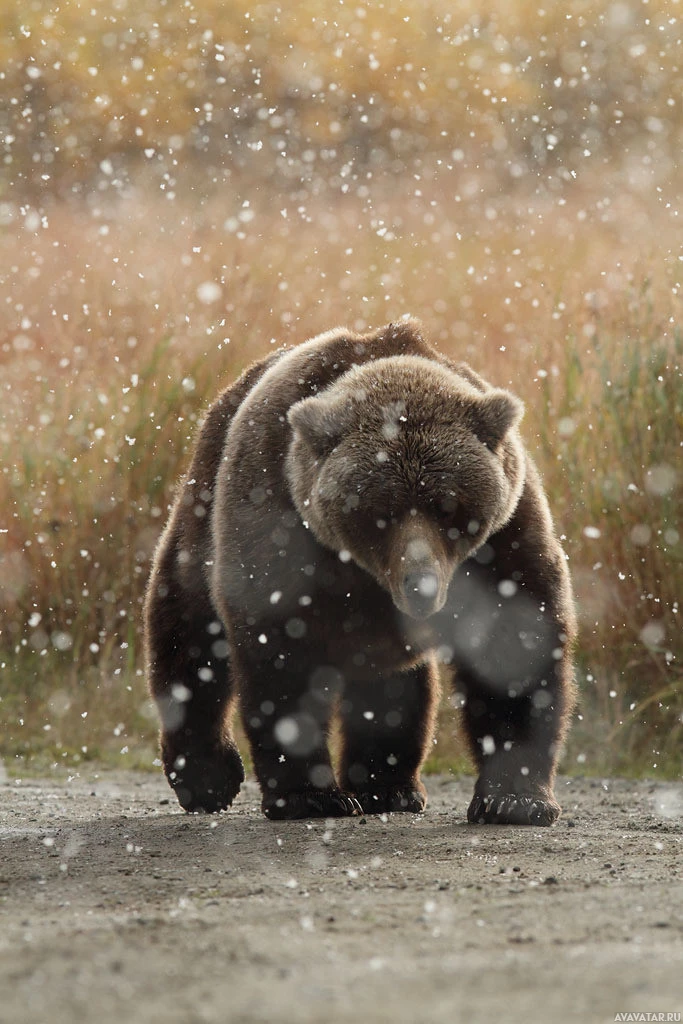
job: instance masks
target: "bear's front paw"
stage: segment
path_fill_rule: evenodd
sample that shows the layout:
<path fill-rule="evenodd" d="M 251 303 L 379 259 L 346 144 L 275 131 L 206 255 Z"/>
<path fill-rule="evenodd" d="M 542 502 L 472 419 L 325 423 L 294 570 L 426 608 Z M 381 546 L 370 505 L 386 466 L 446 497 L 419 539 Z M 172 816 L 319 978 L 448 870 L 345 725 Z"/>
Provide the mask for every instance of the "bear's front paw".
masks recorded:
<path fill-rule="evenodd" d="M 228 808 L 238 793 L 244 778 L 244 770 L 240 755 L 235 747 L 228 746 L 211 751 L 175 753 L 163 751 L 164 770 L 182 808 L 188 812 L 215 813 Z"/>
<path fill-rule="evenodd" d="M 554 824 L 561 812 L 561 808 L 554 799 L 546 794 L 540 795 L 507 793 L 507 794 L 481 796 L 476 793 L 469 807 L 467 816 L 470 823 L 548 826 Z"/>
<path fill-rule="evenodd" d="M 380 788 L 356 793 L 357 798 L 365 814 L 374 814 L 396 812 L 421 813 L 425 809 L 427 801 L 426 791 L 421 783 L 411 785 Z"/>
<path fill-rule="evenodd" d="M 320 790 L 311 789 L 283 794 L 278 796 L 269 794 L 262 799 L 262 811 L 269 820 L 282 820 L 323 817 L 341 817 L 361 815 L 362 811 L 361 806 L 355 797 L 338 789 Z"/>

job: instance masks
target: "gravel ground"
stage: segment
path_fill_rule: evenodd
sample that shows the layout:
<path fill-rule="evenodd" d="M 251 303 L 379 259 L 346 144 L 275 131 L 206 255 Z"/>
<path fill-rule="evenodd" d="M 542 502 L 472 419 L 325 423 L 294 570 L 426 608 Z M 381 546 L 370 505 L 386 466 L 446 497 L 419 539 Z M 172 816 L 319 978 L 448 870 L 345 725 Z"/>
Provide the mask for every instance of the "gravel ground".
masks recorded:
<path fill-rule="evenodd" d="M 0 789 L 0 1021 L 4 1024 L 160 1024 L 327 1022 L 432 1024 L 466 1022 L 612 1022 L 619 1013 L 683 1014 L 683 784 L 562 778 L 556 789 L 565 813 L 551 829 L 466 825 L 465 814 L 473 780 L 429 777 L 430 806 L 426 814 L 271 824 L 259 814 L 257 787 L 248 783 L 229 814 L 191 817 L 180 812 L 161 775 L 91 770 L 76 777 L 6 782 Z"/>

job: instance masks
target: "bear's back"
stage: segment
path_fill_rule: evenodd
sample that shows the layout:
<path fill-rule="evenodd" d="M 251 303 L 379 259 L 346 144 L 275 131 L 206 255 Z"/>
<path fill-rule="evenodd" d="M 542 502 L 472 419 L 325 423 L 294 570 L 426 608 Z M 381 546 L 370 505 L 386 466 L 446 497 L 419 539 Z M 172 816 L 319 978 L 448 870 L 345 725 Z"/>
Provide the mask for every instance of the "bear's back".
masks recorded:
<path fill-rule="evenodd" d="M 441 355 L 424 340 L 418 322 L 412 319 L 389 324 L 376 332 L 363 335 L 341 328 L 330 331 L 282 353 L 255 382 L 243 399 L 226 432 L 224 454 L 224 460 L 230 462 L 238 475 L 262 472 L 269 476 L 269 466 L 281 465 L 291 435 L 286 423 L 287 410 L 297 402 L 323 391 L 355 366 L 395 356 L 417 356 L 431 361 L 456 373 L 477 390 L 486 391 L 491 387 L 465 364 L 452 362 Z"/>

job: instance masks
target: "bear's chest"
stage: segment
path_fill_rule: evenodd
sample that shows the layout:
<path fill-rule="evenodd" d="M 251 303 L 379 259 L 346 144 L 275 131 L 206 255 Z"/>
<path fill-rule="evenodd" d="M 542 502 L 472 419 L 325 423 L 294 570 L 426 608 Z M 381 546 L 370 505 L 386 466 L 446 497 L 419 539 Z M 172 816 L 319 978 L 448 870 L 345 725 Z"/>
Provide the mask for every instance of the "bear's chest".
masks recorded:
<path fill-rule="evenodd" d="M 412 622 L 396 608 L 390 596 L 363 570 L 352 564 L 340 562 L 337 556 L 315 545 L 304 557 L 275 558 L 257 572 L 240 574 L 240 585 L 231 602 L 231 617 L 238 636 L 248 643 L 261 643 L 263 657 L 294 658 L 298 663 L 325 664 L 339 669 L 345 676 L 358 679 L 405 670 L 419 660 L 433 644 L 432 630 L 424 623 Z"/>

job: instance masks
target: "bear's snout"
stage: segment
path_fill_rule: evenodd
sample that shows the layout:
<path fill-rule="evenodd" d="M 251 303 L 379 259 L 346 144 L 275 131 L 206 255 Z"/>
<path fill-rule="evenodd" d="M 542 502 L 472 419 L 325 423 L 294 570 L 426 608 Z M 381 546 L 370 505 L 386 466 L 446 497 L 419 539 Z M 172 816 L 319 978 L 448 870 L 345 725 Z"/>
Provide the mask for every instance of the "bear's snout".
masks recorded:
<path fill-rule="evenodd" d="M 417 619 L 427 618 L 443 605 L 439 601 L 439 579 L 437 573 L 429 570 L 410 572 L 404 575 L 402 582 L 403 596 L 406 602 L 408 614 Z"/>
<path fill-rule="evenodd" d="M 431 524 L 413 518 L 398 531 L 393 548 L 394 560 L 390 575 L 392 595 L 395 605 L 404 613 L 415 619 L 425 619 L 442 609 L 446 600 L 449 577 L 448 567 L 443 562 L 436 537 L 432 536 Z"/>

